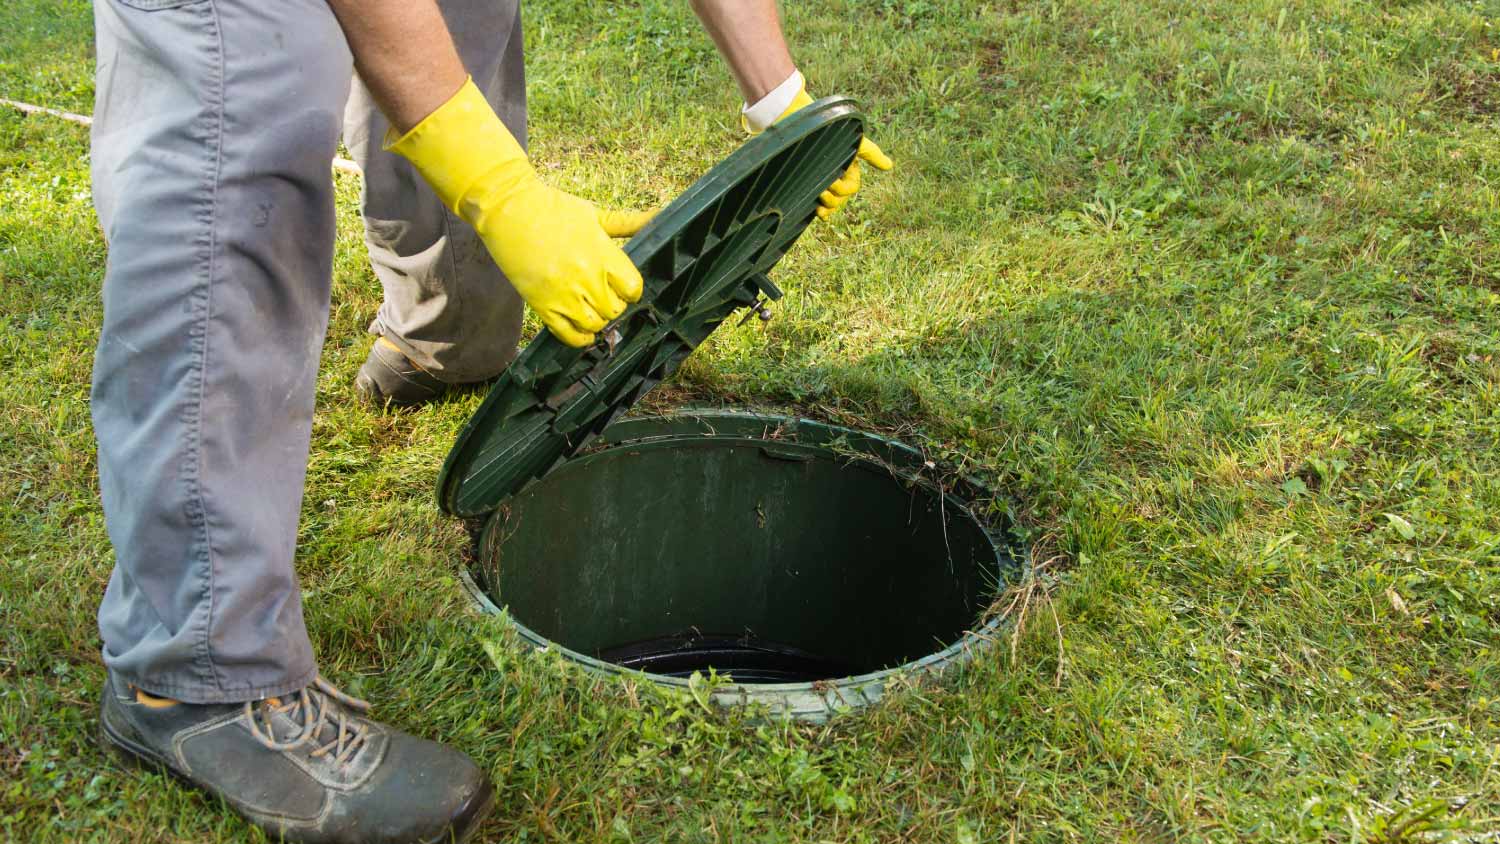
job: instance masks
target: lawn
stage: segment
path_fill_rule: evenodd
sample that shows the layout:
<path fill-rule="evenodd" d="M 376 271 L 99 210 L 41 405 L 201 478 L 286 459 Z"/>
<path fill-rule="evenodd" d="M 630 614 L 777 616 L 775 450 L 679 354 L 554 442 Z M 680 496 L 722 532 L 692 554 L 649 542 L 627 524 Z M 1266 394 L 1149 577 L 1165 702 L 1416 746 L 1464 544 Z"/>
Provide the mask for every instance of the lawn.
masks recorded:
<path fill-rule="evenodd" d="M 778 408 L 899 434 L 1013 497 L 1042 573 L 1027 617 L 992 655 L 940 683 L 912 683 L 866 714 L 808 728 L 718 713 L 634 683 L 598 680 L 521 648 L 501 622 L 473 613 L 457 578 L 469 540 L 433 503 L 436 469 L 479 395 L 407 413 L 372 413 L 351 390 L 379 292 L 360 245 L 356 177 L 340 173 L 340 242 L 297 563 L 321 667 L 400 727 L 456 743 L 492 770 L 501 798 L 483 841 L 1498 841 L 1500 824 L 1500 0 L 1377 2 L 1331 0 L 807 0 L 786 5 L 788 35 L 815 92 L 857 96 L 897 171 L 873 175 L 856 203 L 802 240 L 774 276 L 788 294 L 771 324 L 722 329 L 677 375 L 658 403 Z M 112 561 L 97 494 L 87 399 L 105 253 L 89 201 L 86 128 L 0 108 L 0 835 L 23 840 L 230 842 L 253 833 L 224 809 L 165 778 L 123 769 L 97 747 L 93 730 L 101 670 L 93 615 Z M 666 202 L 739 142 L 734 88 L 683 1 L 532 0 L 526 10 L 534 155 L 549 180 L 606 204 Z M 81 0 L 15 0 L 0 7 L 0 96 L 87 113 L 92 99 L 90 6 Z"/>

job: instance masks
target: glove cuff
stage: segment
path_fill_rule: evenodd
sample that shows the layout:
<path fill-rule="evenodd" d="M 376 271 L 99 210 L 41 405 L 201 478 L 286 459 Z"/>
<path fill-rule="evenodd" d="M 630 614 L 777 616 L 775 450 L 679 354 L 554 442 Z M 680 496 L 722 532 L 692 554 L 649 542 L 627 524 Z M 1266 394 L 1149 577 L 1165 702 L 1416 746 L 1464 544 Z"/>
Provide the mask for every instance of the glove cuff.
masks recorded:
<path fill-rule="evenodd" d="M 800 72 L 794 70 L 791 76 L 752 105 L 742 105 L 741 114 L 741 125 L 750 135 L 758 134 L 793 110 L 812 101 L 805 93 L 805 80 Z"/>
<path fill-rule="evenodd" d="M 535 176 L 524 151 L 470 78 L 452 97 L 403 135 L 395 137 L 394 128 L 386 134 L 384 148 L 408 159 L 449 209 L 465 218 L 466 195 L 483 181 L 486 193 L 506 193 Z"/>

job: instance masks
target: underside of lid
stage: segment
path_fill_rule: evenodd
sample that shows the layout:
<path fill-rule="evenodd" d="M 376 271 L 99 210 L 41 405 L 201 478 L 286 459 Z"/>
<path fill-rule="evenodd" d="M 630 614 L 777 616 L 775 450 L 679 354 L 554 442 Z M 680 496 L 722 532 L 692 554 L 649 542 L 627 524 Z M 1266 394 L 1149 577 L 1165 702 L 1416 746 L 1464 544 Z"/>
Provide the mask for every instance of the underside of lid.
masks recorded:
<path fill-rule="evenodd" d="M 460 434 L 438 478 L 439 505 L 448 513 L 465 517 L 483 514 L 578 451 L 667 376 L 731 314 L 782 295 L 766 275 L 816 216 L 818 196 L 851 164 L 862 136 L 863 120 L 848 99 L 828 98 L 814 103 L 750 140 L 692 185 L 628 243 L 624 249 L 644 276 L 643 297 L 602 333 L 596 345 L 581 349 L 568 347 L 544 329 L 500 377 Z"/>

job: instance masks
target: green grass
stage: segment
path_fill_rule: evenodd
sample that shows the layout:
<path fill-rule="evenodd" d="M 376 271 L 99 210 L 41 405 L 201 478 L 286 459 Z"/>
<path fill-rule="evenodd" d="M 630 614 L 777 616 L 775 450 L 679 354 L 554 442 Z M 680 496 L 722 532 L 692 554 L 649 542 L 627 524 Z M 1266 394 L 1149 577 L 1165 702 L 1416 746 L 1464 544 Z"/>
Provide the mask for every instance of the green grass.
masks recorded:
<path fill-rule="evenodd" d="M 1351 0 L 812 0 L 787 5 L 789 36 L 815 91 L 857 95 L 899 169 L 878 177 L 838 221 L 805 237 L 776 275 L 789 295 L 768 327 L 721 331 L 677 376 L 668 400 L 799 407 L 823 418 L 901 432 L 1016 498 L 1039 559 L 1055 559 L 1015 643 L 948 682 L 905 689 L 871 713 L 820 728 L 758 725 L 629 684 L 598 681 L 521 649 L 502 627 L 470 612 L 456 580 L 467 537 L 432 505 L 435 470 L 478 396 L 392 416 L 362 410 L 350 390 L 379 290 L 362 259 L 352 178 L 339 175 L 341 232 L 298 560 L 310 627 L 325 670 L 402 727 L 458 744 L 492 769 L 502 793 L 489 841 L 1476 841 L 1500 838 L 1500 51 L 1500 2 L 1355 2 Z M 85 129 L 0 110 L 0 802 L 0 831 L 14 839 L 230 841 L 250 834 L 231 814 L 167 780 L 117 768 L 91 738 L 100 671 L 93 614 L 111 562 L 96 491 L 87 400 L 104 252 L 89 205 Z M 738 143 L 733 88 L 683 2 L 536 1 L 527 6 L 534 152 L 549 179 L 599 201 L 641 205 L 668 200 Z M 17 0 L 0 9 L 0 95 L 86 112 L 91 96 L 88 5 L 80 0 Z"/>

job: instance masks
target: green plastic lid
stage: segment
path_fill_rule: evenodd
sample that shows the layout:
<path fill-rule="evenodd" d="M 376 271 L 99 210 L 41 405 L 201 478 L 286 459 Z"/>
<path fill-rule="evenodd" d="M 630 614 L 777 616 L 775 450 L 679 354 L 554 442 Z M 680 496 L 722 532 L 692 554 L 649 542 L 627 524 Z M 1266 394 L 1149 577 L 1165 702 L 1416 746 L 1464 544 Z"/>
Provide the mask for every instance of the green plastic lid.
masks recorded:
<path fill-rule="evenodd" d="M 644 276 L 643 297 L 601 334 L 598 344 L 584 349 L 570 348 L 543 330 L 504 372 L 459 435 L 438 477 L 439 504 L 445 512 L 464 517 L 482 515 L 580 450 L 678 366 L 717 326 L 737 310 L 782 295 L 766 275 L 815 217 L 818 197 L 854 160 L 864 123 L 851 101 L 827 97 L 752 138 L 693 185 L 628 242 L 624 249 Z"/>

